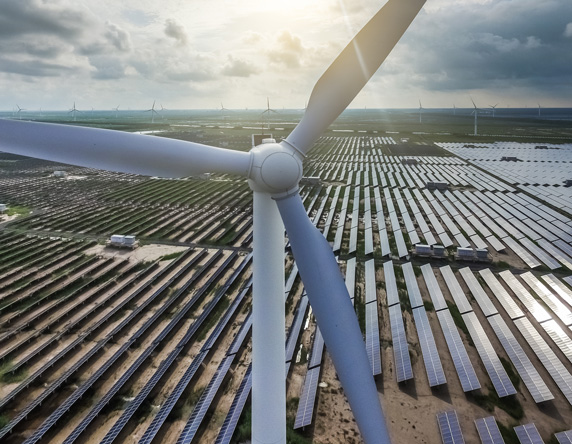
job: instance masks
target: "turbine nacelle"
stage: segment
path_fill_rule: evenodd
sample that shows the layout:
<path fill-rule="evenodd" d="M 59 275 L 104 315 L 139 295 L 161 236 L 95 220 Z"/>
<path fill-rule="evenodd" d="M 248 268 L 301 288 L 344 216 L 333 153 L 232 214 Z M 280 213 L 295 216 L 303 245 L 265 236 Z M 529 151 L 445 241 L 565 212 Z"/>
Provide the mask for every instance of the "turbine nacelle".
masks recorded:
<path fill-rule="evenodd" d="M 276 143 L 274 139 L 264 139 L 263 143 L 255 147 L 250 151 L 251 157 L 251 165 L 249 175 L 249 185 L 254 191 L 270 193 L 274 198 L 282 198 L 296 193 L 298 189 L 298 185 L 303 173 L 302 159 L 298 153 L 284 142 L 280 143 Z"/>

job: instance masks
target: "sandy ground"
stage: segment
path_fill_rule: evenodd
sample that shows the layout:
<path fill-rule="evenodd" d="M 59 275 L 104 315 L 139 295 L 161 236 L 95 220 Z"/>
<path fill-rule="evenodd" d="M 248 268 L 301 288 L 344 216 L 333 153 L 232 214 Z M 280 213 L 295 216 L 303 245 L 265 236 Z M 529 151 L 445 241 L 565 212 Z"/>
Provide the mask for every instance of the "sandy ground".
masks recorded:
<path fill-rule="evenodd" d="M 132 250 L 130 249 L 125 249 L 109 247 L 102 245 L 97 245 L 85 251 L 85 253 L 109 257 L 121 258 L 138 261 L 153 261 L 158 259 L 163 256 L 187 250 L 188 247 L 173 246 L 157 244 L 146 245 L 140 246 Z"/>

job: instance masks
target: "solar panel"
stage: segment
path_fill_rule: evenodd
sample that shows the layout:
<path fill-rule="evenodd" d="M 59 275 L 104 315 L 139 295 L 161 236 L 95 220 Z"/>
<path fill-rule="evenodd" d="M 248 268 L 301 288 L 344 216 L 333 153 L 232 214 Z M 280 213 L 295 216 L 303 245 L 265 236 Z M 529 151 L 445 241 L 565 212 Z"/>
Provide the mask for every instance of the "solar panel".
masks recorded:
<path fill-rule="evenodd" d="M 534 298 L 516 278 L 508 269 L 498 274 L 505 281 L 508 286 L 512 290 L 535 319 L 539 323 L 552 319 L 548 313 Z"/>
<path fill-rule="evenodd" d="M 497 299 L 501 304 L 511 319 L 515 319 L 524 316 L 524 314 L 509 294 L 495 276 L 489 268 L 478 271 Z"/>
<path fill-rule="evenodd" d="M 354 296 L 355 286 L 355 278 L 356 258 L 350 258 L 346 263 L 345 285 L 352 300 Z"/>
<path fill-rule="evenodd" d="M 402 268 L 408 293 L 410 302 L 412 308 L 423 306 L 423 301 L 420 293 L 412 263 L 408 262 L 404 264 L 403 263 Z"/>
<path fill-rule="evenodd" d="M 539 239 L 538 244 L 553 257 L 567 268 L 572 271 L 572 258 L 568 255 L 559 249 L 552 243 L 544 239 Z"/>
<path fill-rule="evenodd" d="M 309 370 L 306 374 L 298 406 L 298 408 L 294 425 L 294 429 L 304 428 L 312 423 L 314 406 L 315 405 L 316 395 L 320 372 L 320 367 L 316 367 Z"/>
<path fill-rule="evenodd" d="M 371 259 L 365 262 L 365 303 L 375 302 L 377 301 L 376 286 L 375 268 L 374 259 Z"/>
<path fill-rule="evenodd" d="M 440 240 L 440 242 L 444 247 L 448 247 L 453 245 L 453 242 L 447 233 L 443 232 L 442 233 L 438 233 L 437 237 L 438 236 Z"/>
<path fill-rule="evenodd" d="M 387 256 L 391 253 L 389 241 L 387 233 L 387 231 L 384 224 L 382 229 L 380 224 L 379 234 L 380 240 L 381 255 L 383 256 Z"/>
<path fill-rule="evenodd" d="M 495 419 L 494 416 L 488 416 L 490 417 L 480 418 L 475 420 L 475 425 L 482 443 L 483 444 L 505 444 Z"/>
<path fill-rule="evenodd" d="M 516 241 L 507 235 L 506 237 L 502 237 L 502 241 L 521 258 L 526 265 L 530 268 L 534 268 L 543 264 L 533 255 L 529 251 L 524 248 Z"/>
<path fill-rule="evenodd" d="M 514 321 L 515 325 L 523 336 L 548 372 L 556 384 L 567 399 L 570 404 L 572 404 L 572 376 L 538 332 L 526 318 L 521 318 Z"/>
<path fill-rule="evenodd" d="M 494 236 L 492 235 L 484 239 L 492 246 L 495 251 L 499 252 L 505 250 L 506 247 Z"/>
<path fill-rule="evenodd" d="M 549 268 L 553 270 L 561 267 L 561 264 L 557 261 L 548 253 L 546 251 L 539 247 L 533 242 L 529 239 L 525 238 L 520 240 L 521 244 Z"/>
<path fill-rule="evenodd" d="M 468 330 L 488 374 L 499 397 L 504 397 L 517 393 L 495 350 L 478 319 L 474 312 L 470 312 L 462 315 Z"/>
<path fill-rule="evenodd" d="M 572 306 L 572 291 L 567 287 L 557 278 L 551 274 L 543 275 L 542 278 L 553 290 L 555 292 L 559 295 L 561 299 L 565 301 L 568 305 Z"/>
<path fill-rule="evenodd" d="M 461 314 L 462 313 L 472 311 L 472 307 L 469 302 L 465 295 L 463 290 L 459 284 L 450 266 L 449 265 L 439 268 L 443 276 L 449 290 Z"/>
<path fill-rule="evenodd" d="M 428 380 L 431 387 L 440 385 L 446 383 L 446 379 L 436 345 L 427 314 L 424 307 L 413 308 L 413 314 L 421 348 Z"/>
<path fill-rule="evenodd" d="M 463 444 L 465 443 L 461 429 L 456 411 L 449 411 L 445 412 L 437 413 L 437 419 L 443 443 L 444 444 Z"/>
<path fill-rule="evenodd" d="M 481 387 L 474 369 L 453 319 L 448 309 L 445 309 L 437 312 L 438 318 L 451 355 L 460 381 L 464 392 L 475 390 Z"/>
<path fill-rule="evenodd" d="M 500 315 L 495 315 L 488 318 L 490 324 L 510 359 L 530 393 L 536 403 L 543 402 L 554 398 L 552 394 L 540 375 L 528 357 L 518 341 Z"/>
<path fill-rule="evenodd" d="M 485 316 L 490 316 L 498 313 L 498 311 L 474 275 L 469 267 L 466 267 L 459 270 L 460 273 L 470 290 L 473 296 L 479 305 Z"/>
<path fill-rule="evenodd" d="M 525 272 L 519 276 L 526 282 L 550 309 L 566 326 L 572 325 L 572 312 L 543 284 L 530 272 Z"/>
<path fill-rule="evenodd" d="M 383 264 L 385 280 L 385 289 L 387 297 L 387 302 L 389 306 L 399 303 L 399 298 L 396 281 L 393 265 L 393 261 L 388 261 Z"/>
<path fill-rule="evenodd" d="M 397 382 L 401 382 L 413 378 L 413 374 L 406 335 L 401 311 L 401 307 L 398 303 L 389 307 L 389 313 L 392 337 L 394 360 Z"/>
<path fill-rule="evenodd" d="M 435 309 L 437 311 L 447 308 L 445 300 L 430 264 L 424 264 L 421 268 L 422 273 L 432 301 Z"/>
<path fill-rule="evenodd" d="M 555 320 L 550 320 L 544 322 L 540 324 L 543 328 L 566 357 L 572 364 L 572 340 L 564 331 L 558 324 Z"/>
<path fill-rule="evenodd" d="M 545 444 L 541 437 L 536 427 L 533 423 L 528 423 L 530 424 L 521 425 L 513 428 L 521 444 Z"/>
<path fill-rule="evenodd" d="M 558 440 L 559 444 L 572 444 L 572 430 L 570 430 L 561 432 L 555 434 L 556 439 Z"/>
<path fill-rule="evenodd" d="M 382 373 L 381 361 L 380 346 L 379 331 L 378 310 L 376 301 L 365 305 L 366 327 L 366 349 L 372 370 L 374 376 Z"/>

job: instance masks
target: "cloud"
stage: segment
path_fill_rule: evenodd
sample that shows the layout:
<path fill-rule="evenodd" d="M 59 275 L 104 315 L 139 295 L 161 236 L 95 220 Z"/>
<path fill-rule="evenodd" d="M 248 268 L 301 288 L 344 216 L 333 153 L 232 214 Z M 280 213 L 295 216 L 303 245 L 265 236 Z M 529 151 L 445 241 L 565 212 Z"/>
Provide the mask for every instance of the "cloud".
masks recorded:
<path fill-rule="evenodd" d="M 33 61 L 23 61 L 15 60 L 3 57 L 0 57 L 0 72 L 25 75 L 25 76 L 42 77 L 55 77 L 60 75 L 64 71 L 70 71 L 70 68 L 66 66 L 52 63 Z"/>
<path fill-rule="evenodd" d="M 272 62 L 284 65 L 289 68 L 297 68 L 301 65 L 305 50 L 299 37 L 293 35 L 288 31 L 284 31 L 278 36 L 275 47 L 272 50 L 268 51 L 268 56 L 271 62 Z"/>
<path fill-rule="evenodd" d="M 565 28 L 564 35 L 566 37 L 572 37 L 572 22 L 571 22 L 567 24 Z"/>
<path fill-rule="evenodd" d="M 105 36 L 107 40 L 115 46 L 115 48 L 121 51 L 129 51 L 131 48 L 131 41 L 129 33 L 125 31 L 116 25 L 106 20 L 105 26 L 106 26 Z"/>
<path fill-rule="evenodd" d="M 166 19 L 164 31 L 167 36 L 176 40 L 177 40 L 180 45 L 186 45 L 188 41 L 188 37 L 185 31 L 183 26 L 182 26 L 173 19 Z"/>
<path fill-rule="evenodd" d="M 228 58 L 228 63 L 224 66 L 222 70 L 222 74 L 229 77 L 249 77 L 252 75 L 257 73 L 258 71 L 255 65 L 249 62 L 244 60 L 236 59 L 230 55 Z"/>

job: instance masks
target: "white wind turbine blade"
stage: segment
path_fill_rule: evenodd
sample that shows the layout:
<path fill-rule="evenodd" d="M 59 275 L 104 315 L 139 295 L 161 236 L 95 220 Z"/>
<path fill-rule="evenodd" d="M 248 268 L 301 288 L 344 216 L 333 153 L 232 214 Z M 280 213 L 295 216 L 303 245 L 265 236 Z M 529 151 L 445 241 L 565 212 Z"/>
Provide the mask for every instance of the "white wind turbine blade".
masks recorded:
<path fill-rule="evenodd" d="M 0 119 L 0 151 L 86 167 L 122 172 L 163 177 L 181 177 L 209 172 L 231 173 L 247 177 L 250 166 L 250 155 L 246 152 L 230 150 L 168 138 L 77 126 L 17 121 Z"/>
<path fill-rule="evenodd" d="M 318 229 L 313 225 L 307 215 L 299 194 L 295 194 L 276 201 L 285 226 L 296 263 L 315 317 L 343 388 L 365 443 L 391 443 L 386 425 L 358 321 L 345 284 L 329 244 Z"/>
<path fill-rule="evenodd" d="M 286 139 L 289 144 L 302 154 L 306 154 L 320 135 L 341 113 L 348 106 L 377 70 L 413 20 L 426 0 L 389 0 L 385 6 L 370 20 L 345 48 L 317 82 L 310 97 L 307 110 L 299 124 Z"/>

